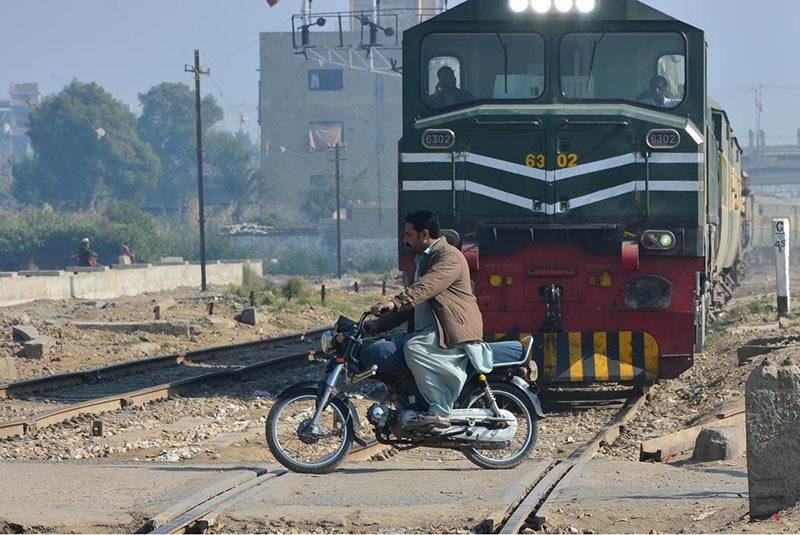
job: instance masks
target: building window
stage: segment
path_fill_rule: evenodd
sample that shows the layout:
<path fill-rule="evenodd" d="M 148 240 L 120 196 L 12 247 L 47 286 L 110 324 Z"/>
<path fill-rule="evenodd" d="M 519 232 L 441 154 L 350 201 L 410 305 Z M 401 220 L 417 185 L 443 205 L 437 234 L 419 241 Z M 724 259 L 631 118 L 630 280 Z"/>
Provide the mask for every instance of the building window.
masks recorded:
<path fill-rule="evenodd" d="M 337 144 L 343 144 L 343 122 L 339 121 L 318 121 L 309 123 L 309 147 L 311 151 L 326 150 L 332 148 Z"/>
<path fill-rule="evenodd" d="M 343 70 L 339 69 L 308 69 L 308 89 L 311 91 L 339 91 L 343 90 Z"/>

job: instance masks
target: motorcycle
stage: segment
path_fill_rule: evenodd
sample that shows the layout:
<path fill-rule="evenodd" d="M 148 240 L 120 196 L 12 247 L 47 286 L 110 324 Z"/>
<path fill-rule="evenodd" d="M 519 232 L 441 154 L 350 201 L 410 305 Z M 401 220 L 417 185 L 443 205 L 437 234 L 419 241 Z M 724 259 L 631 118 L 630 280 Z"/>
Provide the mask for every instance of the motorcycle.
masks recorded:
<path fill-rule="evenodd" d="M 491 372 L 484 375 L 469 367 L 467 380 L 453 408 L 447 429 L 436 429 L 413 424 L 419 412 L 425 409 L 421 404 L 422 399 L 411 374 L 387 374 L 376 364 L 368 366 L 359 358 L 364 348 L 376 341 L 364 339 L 362 327 L 370 312 L 365 312 L 358 322 L 340 316 L 333 329 L 324 333 L 321 342 L 322 352 L 331 355 L 319 381 L 305 381 L 290 386 L 278 395 L 266 421 L 266 438 L 270 450 L 278 462 L 290 470 L 301 473 L 322 474 L 333 472 L 345 459 L 353 442 L 366 446 L 369 442 L 359 434 L 361 427 L 355 403 L 359 397 L 352 387 L 371 377 L 387 386 L 383 399 L 367 408 L 366 417 L 378 442 L 403 450 L 421 447 L 447 448 L 460 451 L 473 463 L 485 469 L 510 469 L 522 463 L 532 452 L 538 438 L 538 420 L 544 417 L 536 385 L 538 370 L 530 355 L 533 340 L 492 343 L 494 366 Z"/>

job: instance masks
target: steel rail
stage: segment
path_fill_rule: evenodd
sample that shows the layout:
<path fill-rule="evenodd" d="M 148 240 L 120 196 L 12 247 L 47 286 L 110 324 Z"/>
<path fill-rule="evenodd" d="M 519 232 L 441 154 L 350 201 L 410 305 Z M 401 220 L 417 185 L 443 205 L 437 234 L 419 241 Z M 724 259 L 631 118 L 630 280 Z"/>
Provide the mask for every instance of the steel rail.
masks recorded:
<path fill-rule="evenodd" d="M 200 384 L 221 380 L 240 377 L 267 367 L 271 367 L 286 362 L 313 357 L 314 350 L 276 356 L 252 365 L 218 371 L 214 371 L 188 378 L 156 385 L 146 388 L 93 399 L 33 415 L 28 417 L 0 423 L 0 438 L 29 435 L 39 429 L 62 422 L 81 415 L 102 413 L 119 410 L 165 398 L 195 387 Z M 184 355 L 182 360 L 203 360 L 197 357 L 208 357 L 217 353 L 263 346 L 271 346 L 290 341 L 303 340 L 308 333 L 301 333 L 293 335 L 229 346 L 223 346 L 195 351 L 190 355 Z M 131 370 L 151 368 L 140 361 L 132 361 L 126 369 Z M 167 360 L 160 360 L 156 367 L 164 365 Z M 40 384 L 47 384 L 47 378 L 41 378 Z M 64 384 L 58 377 L 54 384 Z M 143 360 L 153 362 L 152 358 Z"/>
<path fill-rule="evenodd" d="M 285 343 L 293 343 L 302 341 L 313 336 L 321 335 L 326 329 L 323 328 L 270 338 L 171 354 L 124 362 L 89 370 L 53 375 L 13 382 L 0 385 L 0 399 L 7 398 L 13 398 L 14 393 L 28 393 L 68 385 L 91 381 L 101 377 L 107 377 L 129 373 L 145 369 L 149 369 L 177 364 L 187 361 L 201 361 L 221 353 L 245 350 L 262 347 L 269 347 Z"/>
<path fill-rule="evenodd" d="M 290 475 L 285 469 L 270 470 L 270 466 L 244 474 L 195 494 L 165 511 L 148 520 L 136 533 L 168 534 L 189 532 L 194 533 L 205 533 L 214 522 L 222 510 L 253 495 L 261 485 L 274 478 Z M 348 460 L 362 459 L 372 451 L 385 448 L 374 439 L 365 446 L 354 446 L 348 454 Z"/>
<path fill-rule="evenodd" d="M 609 443 L 616 440 L 625 424 L 635 416 L 647 400 L 647 395 L 643 394 L 632 398 L 611 417 L 607 424 L 596 433 L 594 437 L 580 445 L 563 461 L 556 461 L 549 463 L 541 463 L 512 488 L 502 501 L 502 505 L 485 518 L 479 525 L 481 533 L 517 534 L 527 526 L 538 531 L 545 525 L 550 508 L 549 500 L 568 486 L 571 480 L 578 475 L 604 442 Z"/>

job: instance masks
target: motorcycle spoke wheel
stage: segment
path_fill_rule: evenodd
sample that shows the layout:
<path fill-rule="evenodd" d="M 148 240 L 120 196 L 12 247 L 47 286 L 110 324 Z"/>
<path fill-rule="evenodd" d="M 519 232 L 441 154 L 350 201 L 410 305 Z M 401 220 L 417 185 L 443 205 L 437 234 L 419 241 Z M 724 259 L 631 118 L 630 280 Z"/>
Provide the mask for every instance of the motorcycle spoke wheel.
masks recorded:
<path fill-rule="evenodd" d="M 523 392 L 516 388 L 504 385 L 492 385 L 492 390 L 496 399 L 498 408 L 507 410 L 513 414 L 517 420 L 517 431 L 508 446 L 500 448 L 490 448 L 470 447 L 464 452 L 468 459 L 479 466 L 490 469 L 504 469 L 516 467 L 527 458 L 535 445 L 538 437 L 538 419 L 534 408 Z M 488 400 L 483 390 L 479 390 L 470 398 L 466 408 L 490 408 Z"/>
<path fill-rule="evenodd" d="M 293 471 L 304 473 L 327 473 L 333 471 L 346 457 L 353 438 L 353 432 L 347 417 L 347 409 L 343 404 L 336 400 L 329 403 L 322 413 L 316 426 L 312 430 L 310 424 L 315 413 L 317 402 L 316 393 L 304 393 L 280 400 L 275 404 L 269 414 L 266 425 L 267 442 L 272 453 L 279 462 Z"/>

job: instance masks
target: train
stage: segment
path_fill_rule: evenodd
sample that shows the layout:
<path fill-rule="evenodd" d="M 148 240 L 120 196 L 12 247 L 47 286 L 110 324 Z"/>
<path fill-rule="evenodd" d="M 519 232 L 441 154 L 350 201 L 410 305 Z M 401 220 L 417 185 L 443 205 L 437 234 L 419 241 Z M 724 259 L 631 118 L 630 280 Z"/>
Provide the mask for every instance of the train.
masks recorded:
<path fill-rule="evenodd" d="M 704 31 L 635 0 L 469 0 L 403 32 L 403 132 L 398 144 L 398 212 L 402 229 L 405 214 L 416 209 L 434 211 L 468 260 L 488 340 L 532 337 L 541 383 L 558 385 L 605 382 L 645 386 L 686 372 L 703 347 L 709 311 L 736 281 L 752 229 L 754 205 L 743 179 L 740 146 L 724 108 L 707 94 L 706 41 Z M 413 272 L 414 261 L 399 242 L 399 264 L 403 272 Z"/>

